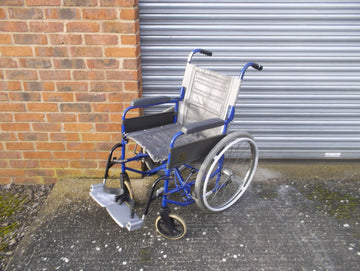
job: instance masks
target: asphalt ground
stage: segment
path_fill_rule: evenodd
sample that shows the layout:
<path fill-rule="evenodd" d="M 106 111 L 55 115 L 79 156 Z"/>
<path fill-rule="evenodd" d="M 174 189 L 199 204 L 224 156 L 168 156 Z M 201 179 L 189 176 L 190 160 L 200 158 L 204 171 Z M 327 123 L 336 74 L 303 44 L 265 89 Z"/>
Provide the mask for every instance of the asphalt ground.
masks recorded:
<path fill-rule="evenodd" d="M 73 179 L 58 181 L 29 231 L 22 240 L 5 270 L 318 270 L 359 270 L 360 262 L 360 187 L 358 181 L 346 180 L 330 180 L 326 181 L 312 180 L 284 180 L 271 178 L 265 181 L 257 179 L 253 182 L 250 188 L 235 205 L 223 212 L 215 214 L 205 214 L 194 204 L 187 207 L 172 207 L 172 212 L 181 215 L 187 223 L 188 231 L 184 238 L 176 241 L 167 240 L 156 233 L 154 222 L 160 207 L 159 202 L 155 202 L 141 229 L 130 232 L 119 227 L 104 210 L 89 197 L 89 187 L 99 180 Z M 143 206 L 138 206 L 139 216 Z"/>

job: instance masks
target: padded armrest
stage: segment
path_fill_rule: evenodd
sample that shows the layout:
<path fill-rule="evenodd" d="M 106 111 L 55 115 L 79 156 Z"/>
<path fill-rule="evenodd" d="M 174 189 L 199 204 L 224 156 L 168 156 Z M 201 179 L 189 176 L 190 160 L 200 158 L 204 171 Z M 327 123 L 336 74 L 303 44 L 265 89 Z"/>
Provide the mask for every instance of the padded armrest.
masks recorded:
<path fill-rule="evenodd" d="M 171 97 L 165 96 L 159 96 L 155 97 L 150 97 L 142 98 L 134 100 L 131 102 L 131 106 L 138 107 L 140 107 L 152 105 L 164 103 L 167 103 L 171 101 Z"/>
<path fill-rule="evenodd" d="M 219 118 L 211 118 L 213 119 L 209 119 L 202 121 L 189 124 L 186 125 L 182 127 L 181 131 L 185 134 L 190 134 L 213 128 L 218 127 L 224 125 L 224 120 L 223 120 Z"/>

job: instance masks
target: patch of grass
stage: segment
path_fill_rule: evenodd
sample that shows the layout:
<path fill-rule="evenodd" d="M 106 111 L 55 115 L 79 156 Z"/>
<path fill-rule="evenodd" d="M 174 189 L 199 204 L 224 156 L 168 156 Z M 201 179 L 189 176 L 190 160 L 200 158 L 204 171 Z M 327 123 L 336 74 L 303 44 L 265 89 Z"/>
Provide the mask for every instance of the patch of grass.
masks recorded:
<path fill-rule="evenodd" d="M 12 216 L 18 211 L 22 209 L 24 204 L 26 201 L 26 197 L 18 194 L 9 193 L 5 193 L 0 196 L 0 251 L 6 251 L 7 247 L 12 244 L 11 243 L 13 236 L 12 232 L 19 226 L 14 220 Z"/>
<path fill-rule="evenodd" d="M 321 183 L 316 183 L 312 184 L 309 184 L 304 187 L 301 192 L 305 195 L 307 199 L 312 200 L 316 200 L 322 203 L 327 213 L 331 215 L 337 219 L 341 221 L 360 216 L 359 212 L 360 208 L 360 198 L 342 192 L 334 191 L 328 188 L 325 184 Z"/>

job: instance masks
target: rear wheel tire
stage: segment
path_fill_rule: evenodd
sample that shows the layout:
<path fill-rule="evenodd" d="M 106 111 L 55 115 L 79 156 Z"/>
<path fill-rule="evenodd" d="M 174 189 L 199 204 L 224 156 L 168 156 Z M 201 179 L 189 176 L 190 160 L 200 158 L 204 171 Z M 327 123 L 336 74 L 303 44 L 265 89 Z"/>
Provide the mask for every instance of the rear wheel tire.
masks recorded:
<path fill-rule="evenodd" d="M 201 166 L 195 184 L 196 202 L 200 209 L 206 212 L 217 212 L 225 210 L 234 204 L 243 194 L 249 186 L 256 170 L 258 159 L 258 150 L 255 141 L 248 133 L 242 132 L 235 132 L 229 134 L 216 144 L 214 148 L 208 154 Z"/>

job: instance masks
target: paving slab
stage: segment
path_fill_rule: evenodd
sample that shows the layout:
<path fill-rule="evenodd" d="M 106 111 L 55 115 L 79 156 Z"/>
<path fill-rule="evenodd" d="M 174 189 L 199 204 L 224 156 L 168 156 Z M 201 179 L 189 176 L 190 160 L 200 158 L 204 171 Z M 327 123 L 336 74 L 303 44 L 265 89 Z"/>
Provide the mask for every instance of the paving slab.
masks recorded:
<path fill-rule="evenodd" d="M 131 232 L 121 228 L 114 222 L 104 209 L 97 205 L 89 196 L 89 187 L 97 180 L 75 179 L 58 181 L 27 235 L 23 238 L 6 270 L 359 270 L 360 262 L 360 207 L 358 203 L 360 194 L 358 182 L 330 182 L 331 191 L 343 191 L 351 195 L 342 199 L 334 197 L 338 204 L 352 204 L 345 214 L 337 215 L 331 212 L 331 200 L 320 198 L 309 190 L 313 182 L 304 182 L 275 180 L 263 182 L 258 180 L 253 183 L 249 191 L 232 207 L 222 213 L 206 214 L 200 211 L 195 204 L 188 207 L 172 207 L 172 211 L 182 216 L 187 223 L 188 231 L 183 239 L 176 241 L 166 240 L 156 233 L 154 225 L 160 205 L 155 202 L 141 229 Z"/>

